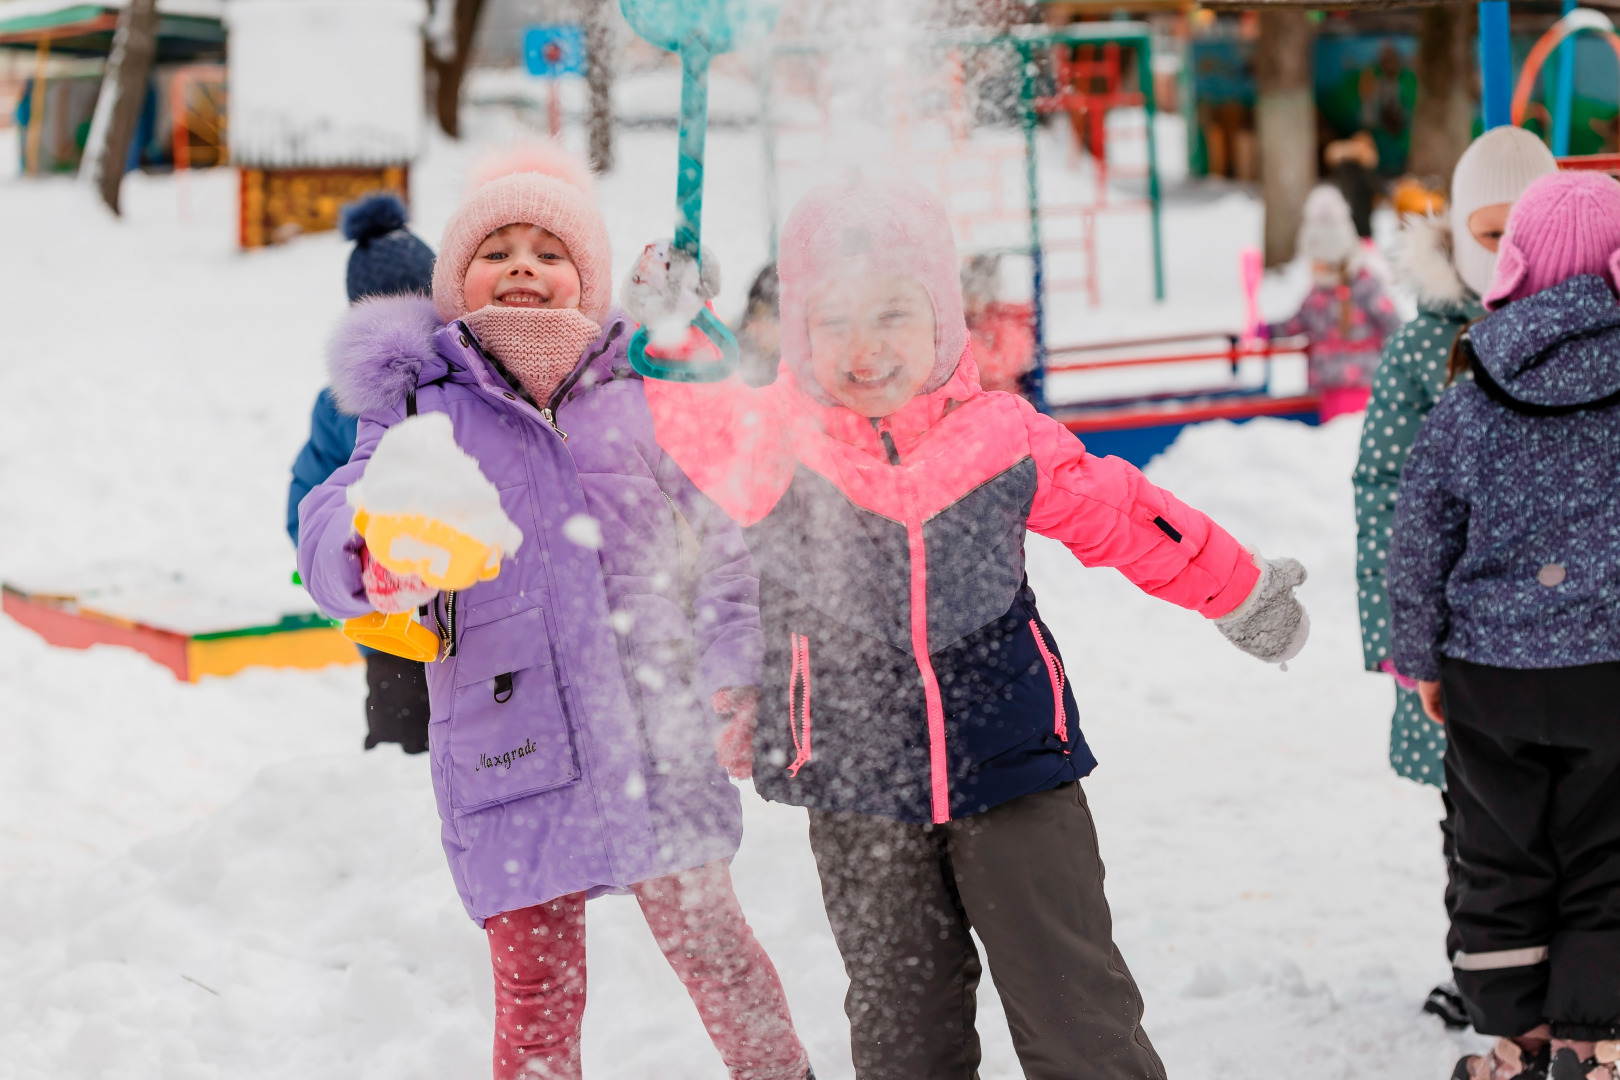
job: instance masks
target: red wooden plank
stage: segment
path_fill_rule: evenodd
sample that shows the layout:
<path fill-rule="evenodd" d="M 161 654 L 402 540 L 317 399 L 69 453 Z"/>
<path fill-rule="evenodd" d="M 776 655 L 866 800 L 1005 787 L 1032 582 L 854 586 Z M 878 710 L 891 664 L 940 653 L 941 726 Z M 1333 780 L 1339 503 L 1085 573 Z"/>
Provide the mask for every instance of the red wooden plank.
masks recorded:
<path fill-rule="evenodd" d="M 1057 418 L 1070 430 L 1077 433 L 1151 427 L 1175 424 L 1186 424 L 1218 419 L 1249 419 L 1254 417 L 1297 415 L 1314 412 L 1320 404 L 1313 395 L 1285 398 L 1272 398 L 1164 409 L 1144 408 L 1089 416 L 1082 413 L 1065 417 L 1060 412 Z"/>
<path fill-rule="evenodd" d="M 1620 172 L 1620 153 L 1602 153 L 1598 154 L 1563 157 L 1558 159 L 1559 168 L 1566 170 L 1588 170 L 1615 173 Z"/>
<path fill-rule="evenodd" d="M 96 644 L 118 645 L 139 651 L 171 670 L 181 680 L 187 680 L 187 638 L 181 635 L 115 619 L 78 609 L 31 599 L 22 593 L 7 588 L 0 598 L 0 609 L 20 624 L 34 631 L 50 644 L 62 647 L 84 649 Z"/>

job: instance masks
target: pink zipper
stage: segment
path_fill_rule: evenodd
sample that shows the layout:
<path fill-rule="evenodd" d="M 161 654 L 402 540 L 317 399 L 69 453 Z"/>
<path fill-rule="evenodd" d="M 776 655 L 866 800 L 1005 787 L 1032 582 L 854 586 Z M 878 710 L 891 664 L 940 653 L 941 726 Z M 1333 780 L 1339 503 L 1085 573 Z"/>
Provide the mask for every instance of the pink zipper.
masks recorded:
<path fill-rule="evenodd" d="M 910 475 L 902 475 L 900 483 L 906 506 L 906 522 L 910 563 L 910 616 L 913 652 L 923 683 L 929 739 L 932 821 L 937 824 L 951 821 L 948 778 L 948 762 L 944 712 L 941 694 L 929 651 L 927 601 L 927 561 L 919 494 Z"/>
<path fill-rule="evenodd" d="M 811 681 L 808 637 L 793 633 L 791 637 L 792 656 L 789 687 L 790 731 L 796 753 L 795 759 L 788 767 L 789 776 L 796 778 L 798 771 L 811 760 Z M 802 735 L 801 739 L 797 700 L 798 683 L 801 677 L 803 682 Z"/>
<path fill-rule="evenodd" d="M 1064 690 L 1066 683 L 1066 677 L 1054 653 L 1050 650 L 1041 633 L 1035 620 L 1031 618 L 1029 625 L 1041 655 L 1046 665 L 1054 694 L 1054 731 L 1064 742 L 1068 742 L 1067 720 L 1064 699 Z M 1066 754 L 1071 751 L 1065 749 Z"/>

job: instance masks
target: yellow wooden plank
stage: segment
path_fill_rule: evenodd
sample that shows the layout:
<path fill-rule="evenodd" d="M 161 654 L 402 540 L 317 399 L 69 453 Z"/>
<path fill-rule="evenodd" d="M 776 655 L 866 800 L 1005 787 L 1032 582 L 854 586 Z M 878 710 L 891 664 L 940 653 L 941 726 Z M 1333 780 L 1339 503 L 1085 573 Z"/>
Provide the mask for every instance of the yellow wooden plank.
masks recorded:
<path fill-rule="evenodd" d="M 333 627 L 300 630 L 278 633 L 189 641 L 187 648 L 189 681 L 195 682 L 205 675 L 228 676 L 252 666 L 279 668 L 315 669 L 334 664 L 358 663 L 362 659 L 354 643 L 343 636 L 339 629 Z"/>

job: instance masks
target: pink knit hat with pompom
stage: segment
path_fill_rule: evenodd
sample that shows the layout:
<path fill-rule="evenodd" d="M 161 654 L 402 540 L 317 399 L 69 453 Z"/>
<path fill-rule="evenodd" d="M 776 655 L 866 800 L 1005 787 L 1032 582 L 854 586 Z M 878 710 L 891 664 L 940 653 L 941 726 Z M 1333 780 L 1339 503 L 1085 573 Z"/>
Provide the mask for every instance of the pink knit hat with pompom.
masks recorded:
<path fill-rule="evenodd" d="M 778 263 L 782 357 L 807 391 L 818 398 L 822 396 L 809 368 L 808 302 L 811 295 L 835 276 L 865 273 L 891 273 L 914 278 L 926 289 L 934 308 L 936 363 L 921 391 L 927 394 L 944 384 L 955 371 L 968 341 L 961 294 L 959 263 L 951 226 L 943 204 L 930 190 L 910 181 L 865 180 L 846 184 L 819 187 L 806 194 L 789 214 L 781 237 Z"/>
<path fill-rule="evenodd" d="M 1620 183 L 1602 172 L 1571 171 L 1549 174 L 1532 182 L 1512 208 L 1500 246 L 1496 270 L 1483 304 L 1490 311 L 1584 273 L 1606 277 L 1612 289 L 1620 286 Z"/>
<path fill-rule="evenodd" d="M 520 146 L 484 159 L 471 175 L 466 198 L 446 226 L 434 270 L 433 297 L 438 316 L 447 322 L 468 314 L 463 295 L 466 272 L 479 246 L 493 231 L 514 223 L 533 224 L 551 232 L 564 243 L 582 281 L 580 312 L 599 325 L 608 313 L 611 299 L 611 252 L 605 222 L 592 197 L 591 175 L 584 164 L 555 143 Z"/>

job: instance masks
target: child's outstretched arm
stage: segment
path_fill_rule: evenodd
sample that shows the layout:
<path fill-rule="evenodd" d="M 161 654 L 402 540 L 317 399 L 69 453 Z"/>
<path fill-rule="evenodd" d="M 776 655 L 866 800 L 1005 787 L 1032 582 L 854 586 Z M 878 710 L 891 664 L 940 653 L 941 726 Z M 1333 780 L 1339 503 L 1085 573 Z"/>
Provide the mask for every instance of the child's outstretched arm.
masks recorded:
<path fill-rule="evenodd" d="M 1460 389 L 1443 396 L 1424 423 L 1407 459 L 1398 488 L 1394 526 L 1386 569 L 1390 598 L 1394 663 L 1400 672 L 1424 682 L 1439 679 L 1439 649 L 1449 629 L 1449 611 L 1445 598 L 1446 582 L 1466 547 L 1469 516 L 1468 505 L 1451 490 L 1451 477 L 1459 456 L 1459 439 L 1453 419 L 1465 395 Z"/>
<path fill-rule="evenodd" d="M 1028 408 L 1025 414 L 1039 479 L 1028 528 L 1063 542 L 1085 566 L 1113 566 L 1144 591 L 1213 619 L 1231 613 L 1249 596 L 1261 574 L 1250 552 L 1211 519 L 1151 483 L 1136 467 L 1116 457 L 1100 458 L 1087 452 L 1081 442 L 1061 424 Z"/>
<path fill-rule="evenodd" d="M 1025 405 L 1024 416 L 1038 473 L 1038 486 L 1028 523 L 1031 530 L 1062 541 L 1085 566 L 1113 566 L 1144 591 L 1211 618 L 1232 644 L 1266 662 L 1284 662 L 1298 653 L 1308 634 L 1308 620 L 1291 591 L 1304 580 L 1304 570 L 1291 558 L 1268 563 L 1251 552 L 1211 519 L 1147 480 L 1136 467 L 1116 457 L 1100 458 L 1085 451 L 1080 441 L 1060 424 Z"/>

